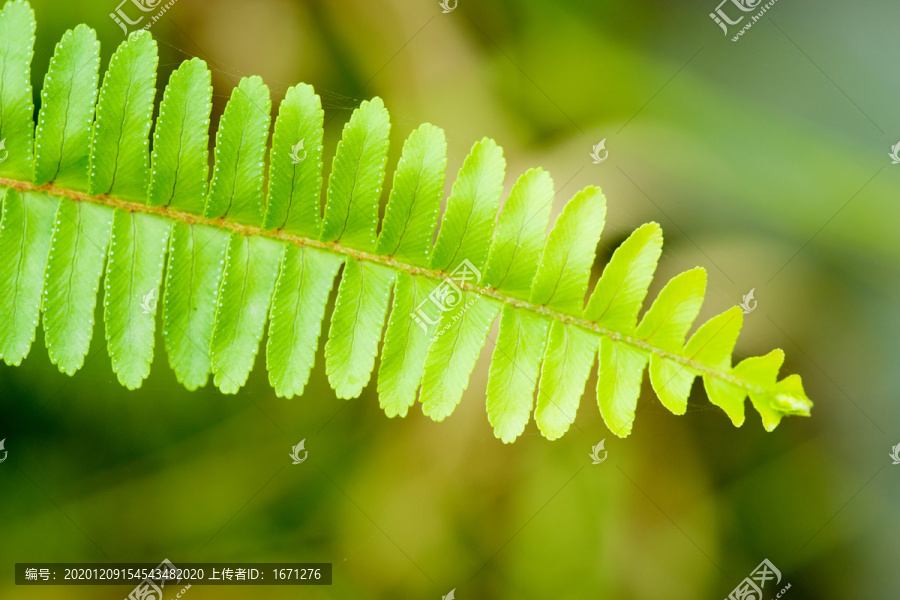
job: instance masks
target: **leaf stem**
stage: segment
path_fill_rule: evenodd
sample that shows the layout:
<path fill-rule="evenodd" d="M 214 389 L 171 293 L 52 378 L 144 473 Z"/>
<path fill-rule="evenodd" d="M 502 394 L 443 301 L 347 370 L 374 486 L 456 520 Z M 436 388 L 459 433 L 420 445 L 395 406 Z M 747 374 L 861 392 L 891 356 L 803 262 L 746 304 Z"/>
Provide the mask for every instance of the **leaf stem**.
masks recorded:
<path fill-rule="evenodd" d="M 0 185 L 24 191 L 45 193 L 78 201 L 90 202 L 129 211 L 156 215 L 190 224 L 201 224 L 231 231 L 245 235 L 263 236 L 299 246 L 304 246 L 353 257 L 359 260 L 380 264 L 412 275 L 428 277 L 440 281 L 449 276 L 446 272 L 419 267 L 398 261 L 392 256 L 384 256 L 358 250 L 332 242 L 324 242 L 288 233 L 281 230 L 270 230 L 229 221 L 223 218 L 209 218 L 163 206 L 150 206 L 136 202 L 125 201 L 105 195 L 92 196 L 86 193 L 54 186 L 50 184 L 36 185 L 30 182 L 0 177 Z M 746 381 L 685 356 L 679 355 L 654 346 L 645 341 L 601 326 L 596 323 L 574 316 L 558 312 L 548 307 L 508 296 L 493 288 L 485 288 L 459 281 L 458 286 L 465 291 L 475 292 L 513 306 L 534 312 L 627 344 L 644 351 L 681 364 L 701 374 L 718 378 L 754 393 L 763 394 L 765 390 Z"/>

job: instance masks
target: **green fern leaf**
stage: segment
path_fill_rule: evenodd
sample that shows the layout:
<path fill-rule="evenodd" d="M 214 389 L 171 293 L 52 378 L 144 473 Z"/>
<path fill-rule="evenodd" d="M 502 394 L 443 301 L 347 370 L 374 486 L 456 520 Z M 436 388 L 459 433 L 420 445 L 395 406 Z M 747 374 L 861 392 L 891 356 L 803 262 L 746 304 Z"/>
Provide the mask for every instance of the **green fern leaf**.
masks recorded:
<path fill-rule="evenodd" d="M 531 312 L 505 305 L 502 310 L 499 334 L 493 354 L 487 387 L 487 409 L 489 421 L 494 428 L 495 435 L 505 442 L 512 442 L 523 432 L 533 410 L 533 396 L 550 324 L 548 320 Z"/>
<path fill-rule="evenodd" d="M 545 241 L 545 236 L 554 194 L 553 183 L 549 175 L 541 169 L 531 169 L 521 176 L 513 188 L 498 218 L 497 226 L 492 240 L 483 281 L 484 286 L 504 291 L 510 296 L 527 300 Z"/>
<path fill-rule="evenodd" d="M 487 257 L 502 189 L 505 162 L 501 150 L 492 140 L 485 138 L 473 146 L 460 171 L 447 202 L 447 207 L 430 262 L 431 269 L 454 273 L 461 271 L 466 281 L 472 276 L 479 278 Z M 501 308 L 497 302 L 460 290 L 449 290 L 449 280 L 434 290 L 440 290 L 441 311 L 437 320 L 437 328 L 426 354 L 420 397 L 425 414 L 438 421 L 447 417 L 460 401 L 491 325 Z"/>
<path fill-rule="evenodd" d="M 210 348 L 215 320 L 219 289 L 229 237 L 229 232 L 206 225 L 177 222 L 171 236 L 163 313 L 163 331 L 168 359 L 177 379 L 188 389 L 193 390 L 205 385 L 211 369 Z"/>
<path fill-rule="evenodd" d="M 0 288 L 6 291 L 0 298 L 0 314 L 6 315 L 0 322 L 0 356 L 6 364 L 19 365 L 28 354 L 35 335 L 44 281 L 44 277 L 55 217 L 59 199 L 49 195 L 30 191 L 20 193 L 14 189 L 4 187 L 0 193 L 3 198 L 3 210 L 0 219 L 0 264 L 5 266 L 0 272 Z"/>
<path fill-rule="evenodd" d="M 429 297 L 439 285 L 434 280 L 400 273 L 396 284 L 395 299 L 385 335 L 378 376 L 378 390 L 380 406 L 388 416 L 406 416 L 409 407 L 414 404 L 424 371 L 425 359 L 432 339 L 436 331 L 437 319 L 422 311 L 435 311 Z"/>
<path fill-rule="evenodd" d="M 342 257 L 313 248 L 290 246 L 285 248 L 272 305 L 266 356 L 270 382 L 278 395 L 287 398 L 302 394 L 312 369 L 327 303 L 337 272 L 342 262 Z"/>
<path fill-rule="evenodd" d="M 437 421 L 441 421 L 451 414 L 460 401 L 480 351 L 484 345 L 490 328 L 501 307 L 500 302 L 480 296 L 474 292 L 463 292 L 455 309 L 442 312 L 437 325 L 437 331 L 426 354 L 420 398 L 424 414 Z"/>
<path fill-rule="evenodd" d="M 207 191 L 209 126 L 212 103 L 211 75 L 204 62 L 195 58 L 185 62 L 173 72 L 164 93 L 153 136 L 153 151 L 151 157 L 151 177 L 148 202 L 149 206 L 165 206 L 197 214 L 202 213 Z"/>
<path fill-rule="evenodd" d="M 114 53 L 100 89 L 91 139 L 89 192 L 93 195 L 107 195 L 122 199 L 146 203 L 149 178 L 148 156 L 149 152 L 149 136 L 152 120 L 156 68 L 158 61 L 156 43 L 147 31 L 139 31 L 132 34 Z"/>
<path fill-rule="evenodd" d="M 733 307 L 727 311 L 709 320 L 698 329 L 684 347 L 684 354 L 694 360 L 721 369 L 727 369 L 731 362 L 731 355 L 742 325 L 743 313 L 739 307 Z M 654 389 L 664 405 L 675 414 L 685 414 L 688 396 L 694 379 L 699 373 L 689 367 L 658 355 L 652 355 L 650 363 L 650 379 Z"/>
<path fill-rule="evenodd" d="M 601 414 L 611 431 L 619 437 L 626 437 L 631 431 L 637 405 L 643 373 L 649 357 L 630 344 L 620 342 L 608 337 L 600 337 L 599 356 L 600 365 L 597 389 L 598 403 Z"/>
<path fill-rule="evenodd" d="M 99 44 L 93 31 L 82 24 L 72 30 L 67 31 L 57 46 L 49 67 L 41 94 L 42 104 L 38 121 L 35 145 L 37 149 L 34 168 L 34 182 L 40 185 L 54 180 L 56 185 L 87 192 L 90 134 L 99 81 Z"/>
<path fill-rule="evenodd" d="M 502 189 L 503 180 L 506 166 L 502 151 L 493 140 L 486 138 L 474 145 L 460 170 L 447 202 L 447 208 L 440 225 L 440 229 L 429 263 L 431 269 L 448 272 L 458 268 L 464 259 L 480 270 L 487 257 Z"/>
<path fill-rule="evenodd" d="M 662 248 L 662 233 L 657 223 L 648 223 L 635 230 L 629 237 L 613 254 L 589 300 L 584 312 L 585 318 L 611 330 L 630 332 L 634 331 L 637 321 L 637 315 L 647 294 Z"/>
<path fill-rule="evenodd" d="M 544 436 L 552 440 L 561 437 L 575 420 L 577 409 L 598 350 L 598 342 L 597 338 L 581 328 L 555 320 L 551 324 L 541 371 L 538 397 L 535 410 L 535 422 Z"/>
<path fill-rule="evenodd" d="M 531 293 L 531 302 L 573 314 L 581 313 L 597 244 L 605 222 L 606 205 L 605 198 L 597 187 L 589 187 L 575 195 L 561 213 L 548 237 L 534 281 Z"/>
<path fill-rule="evenodd" d="M 244 384 L 251 370 L 262 337 L 281 260 L 283 245 L 266 238 L 233 234 L 228 244 L 223 280 L 220 288 L 210 349 L 211 364 L 216 384 L 223 393 L 236 393 Z"/>
<path fill-rule="evenodd" d="M 358 396 L 369 380 L 374 364 L 396 272 L 383 266 L 365 263 L 350 257 L 345 263 L 325 350 L 326 371 L 330 382 L 339 398 L 352 398 Z"/>
<path fill-rule="evenodd" d="M 323 125 L 324 115 L 319 97 L 315 95 L 312 86 L 301 84 L 289 89 L 280 107 L 274 130 L 269 178 L 269 185 L 264 228 L 269 229 L 280 229 L 304 237 L 317 238 L 321 227 L 320 197 L 322 181 Z"/>
<path fill-rule="evenodd" d="M 115 209 L 105 281 L 104 319 L 109 356 L 120 383 L 129 389 L 136 389 L 149 374 L 153 353 L 156 318 L 156 300 L 162 276 L 165 255 L 172 223 L 158 216 Z"/>
<path fill-rule="evenodd" d="M 655 222 L 638 227 L 616 250 L 589 296 L 588 284 L 606 214 L 606 199 L 597 186 L 580 191 L 568 202 L 547 235 L 554 190 L 550 175 L 536 167 L 519 177 L 499 212 L 506 166 L 501 148 L 487 137 L 474 144 L 453 183 L 444 214 L 439 217 L 447 160 L 445 133 L 433 125 L 423 124 L 406 139 L 391 182 L 383 219 L 378 218 L 389 148 L 390 116 L 378 97 L 362 103 L 346 124 L 333 159 L 322 206 L 324 112 L 318 95 L 305 83 L 290 88 L 280 105 L 268 149 L 272 107 L 268 89 L 259 77 L 244 78 L 233 91 L 217 128 L 211 179 L 207 164 L 212 90 L 207 66 L 196 58 L 179 65 L 167 83 L 153 127 L 157 46 L 147 32 L 133 33 L 114 53 L 99 88 L 99 48 L 94 31 L 82 25 L 63 34 L 44 79 L 36 134 L 33 126 L 30 73 L 35 19 L 27 2 L 8 1 L 0 14 L 0 232 L 0 356 L 7 365 L 19 365 L 30 351 L 40 314 L 50 360 L 69 375 L 81 368 L 90 345 L 99 284 L 104 277 L 104 330 L 113 369 L 122 385 L 133 390 L 148 376 L 153 357 L 158 295 L 164 278 L 161 317 L 165 353 L 177 379 L 190 390 L 206 385 L 210 374 L 222 393 L 235 393 L 246 383 L 267 330 L 265 361 L 271 386 L 279 397 L 301 396 L 309 379 L 333 287 L 338 291 L 325 345 L 325 373 L 338 398 L 356 398 L 369 383 L 378 358 L 377 391 L 387 416 L 405 416 L 418 399 L 426 416 L 442 421 L 458 406 L 495 320 L 500 317 L 487 380 L 486 412 L 497 438 L 510 443 L 525 431 L 531 417 L 548 440 L 562 436 L 573 423 L 593 364 L 599 358 L 597 400 L 601 415 L 614 435 L 626 436 L 632 431 L 645 368 L 659 401 L 675 414 L 684 414 L 694 380 L 699 377 L 709 397 L 738 426 L 744 422 L 747 396 L 769 431 L 786 415 L 808 415 L 811 405 L 796 374 L 777 380 L 785 355 L 779 350 L 731 364 L 743 316 L 736 306 L 705 322 L 688 338 L 704 298 L 707 274 L 698 266 L 668 282 L 637 323 L 662 250 L 662 232 Z"/>
<path fill-rule="evenodd" d="M 364 102 L 355 111 L 346 125 L 336 151 L 329 180 L 326 206 L 320 240 L 328 242 L 342 242 L 348 247 L 363 251 L 372 250 L 375 243 L 378 215 L 378 203 L 384 178 L 390 125 L 387 111 L 379 98 Z"/>
<path fill-rule="evenodd" d="M 258 226 L 262 224 L 264 210 L 261 191 L 264 173 L 264 159 L 271 109 L 268 89 L 258 76 L 242 79 L 231 95 L 219 124 L 216 139 L 214 172 L 204 213 L 207 218 L 229 217 L 234 222 Z"/>
<path fill-rule="evenodd" d="M 32 89 L 30 79 L 30 64 L 32 59 L 35 36 L 35 23 L 33 10 L 27 2 L 15 1 L 6 3 L 0 13 L 0 59 L 3 67 L 0 71 L 0 157 L 4 158 L 0 165 L 0 175 L 18 179 L 31 180 L 33 173 L 33 153 L 34 131 Z"/>
<path fill-rule="evenodd" d="M 424 124 L 412 133 L 404 144 L 400 160 L 393 179 L 393 185 L 386 210 L 382 229 L 379 235 L 375 252 L 379 255 L 397 257 L 404 262 L 421 267 L 427 267 L 444 184 L 446 165 L 446 141 L 442 130 L 430 124 Z"/>
<path fill-rule="evenodd" d="M 48 353 L 52 362 L 63 372 L 70 375 L 82 367 L 92 336 L 97 295 L 111 233 L 114 209 L 96 203 L 59 201 L 46 269 L 43 303 L 43 322 Z"/>

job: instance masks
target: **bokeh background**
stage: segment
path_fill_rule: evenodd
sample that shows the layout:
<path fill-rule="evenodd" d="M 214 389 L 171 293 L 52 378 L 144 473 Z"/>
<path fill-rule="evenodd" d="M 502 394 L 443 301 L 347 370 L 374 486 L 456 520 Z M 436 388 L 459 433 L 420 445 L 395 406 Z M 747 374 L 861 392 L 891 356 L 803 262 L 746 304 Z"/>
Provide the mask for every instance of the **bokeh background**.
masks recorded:
<path fill-rule="evenodd" d="M 659 405 L 646 380 L 633 435 L 615 439 L 598 414 L 591 376 L 574 428 L 555 443 L 542 439 L 533 423 L 513 446 L 494 439 L 483 408 L 490 342 L 482 354 L 459 408 L 443 423 L 433 423 L 415 406 L 406 419 L 387 419 L 379 409 L 373 382 L 358 400 L 337 400 L 326 382 L 321 353 L 304 397 L 278 400 L 268 386 L 261 356 L 244 392 L 226 397 L 210 386 L 191 394 L 177 384 L 158 343 L 152 375 L 138 392 L 119 387 L 109 365 L 99 313 L 90 360 L 73 379 L 50 365 L 40 335 L 22 368 L 0 367 L 0 432 L 10 456 L 0 467 L 0 598 L 31 599 L 123 598 L 131 587 L 15 587 L 12 565 L 27 561 L 313 561 L 334 563 L 332 587 L 197 587 L 186 592 L 187 598 L 439 598 L 454 588 L 456 598 L 723 599 L 766 557 L 780 569 L 789 599 L 893 599 L 900 588 L 900 470 L 887 455 L 900 440 L 898 390 L 900 173 L 887 154 L 900 137 L 900 61 L 896 61 L 900 4 L 883 0 L 864 2 L 781 0 L 735 44 L 708 17 L 717 0 L 568 2 L 459 0 L 457 9 L 444 15 L 437 1 L 178 0 L 151 30 L 160 43 L 160 89 L 180 60 L 199 55 L 214 69 L 214 125 L 239 77 L 260 74 L 272 90 L 274 106 L 298 80 L 314 84 L 326 107 L 326 157 L 332 153 L 342 126 L 360 100 L 379 94 L 391 112 L 394 161 L 404 138 L 422 121 L 440 125 L 448 135 L 450 181 L 474 141 L 488 135 L 505 147 L 508 186 L 528 167 L 541 165 L 552 173 L 558 193 L 553 214 L 584 185 L 602 185 L 610 204 L 595 277 L 614 248 L 640 223 L 661 223 L 667 239 L 652 296 L 669 276 L 698 264 L 708 269 L 710 286 L 701 319 L 724 311 L 753 288 L 759 307 L 746 317 L 735 360 L 780 346 L 788 354 L 782 373 L 800 373 L 814 405 L 812 418 L 786 418 L 774 433 L 766 433 L 749 405 L 746 425 L 736 430 L 695 383 L 688 414 L 676 418 Z M 33 76 L 36 97 L 54 45 L 65 30 L 83 21 L 98 30 L 105 62 L 124 35 L 109 17 L 118 0 L 33 0 L 38 26 Z M 289 449 L 303 438 L 310 455 L 305 464 L 290 466 Z M 588 453 L 605 438 L 608 461 L 592 466 Z M 608 161 L 593 165 L 588 152 L 605 138 Z"/>

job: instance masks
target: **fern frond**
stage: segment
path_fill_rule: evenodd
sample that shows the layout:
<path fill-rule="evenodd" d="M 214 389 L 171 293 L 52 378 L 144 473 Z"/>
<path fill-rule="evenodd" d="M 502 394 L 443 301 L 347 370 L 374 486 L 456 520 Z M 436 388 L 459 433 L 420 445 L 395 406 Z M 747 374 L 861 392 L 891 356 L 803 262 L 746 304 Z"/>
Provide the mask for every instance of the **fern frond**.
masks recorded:
<path fill-rule="evenodd" d="M 301 396 L 310 376 L 331 290 L 338 289 L 325 345 L 325 371 L 338 398 L 358 397 L 371 378 L 383 336 L 376 388 L 385 414 L 403 417 L 418 398 L 426 415 L 442 421 L 458 404 L 494 321 L 499 317 L 499 334 L 491 359 L 486 397 L 487 415 L 497 437 L 509 443 L 522 433 L 532 415 L 544 437 L 558 439 L 572 424 L 590 371 L 599 355 L 598 408 L 613 434 L 630 434 L 645 369 L 663 406 L 683 415 L 694 379 L 701 378 L 710 400 L 741 426 L 747 395 L 769 431 L 787 414 L 808 415 L 811 405 L 797 376 L 776 380 L 784 356 L 780 350 L 731 365 L 743 314 L 737 306 L 709 320 L 685 340 L 703 302 L 707 274 L 699 267 L 672 278 L 638 321 L 662 249 L 662 232 L 655 222 L 641 226 L 616 250 L 585 305 L 590 273 L 607 210 L 601 189 L 591 186 L 573 196 L 547 234 L 554 187 L 549 174 L 536 167 L 519 177 L 499 213 L 506 165 L 502 150 L 489 138 L 476 143 L 458 172 L 442 218 L 438 216 L 446 170 L 446 140 L 440 128 L 426 124 L 411 132 L 393 175 L 383 220 L 378 209 L 386 174 L 390 120 L 380 98 L 364 101 L 347 122 L 333 159 L 322 207 L 323 111 L 319 97 L 304 83 L 289 89 L 279 107 L 270 150 L 267 145 L 271 116 L 270 92 L 259 77 L 244 78 L 231 95 L 217 129 L 211 179 L 209 170 L 210 72 L 201 59 L 188 60 L 172 73 L 153 126 L 157 46 L 148 32 L 134 33 L 116 50 L 99 84 L 99 45 L 93 31 L 83 25 L 65 33 L 52 58 L 44 82 L 36 130 L 33 122 L 29 68 L 34 40 L 34 18 L 26 1 L 7 2 L 0 13 L 0 133 L 9 155 L 0 162 L 0 286 L 0 358 L 16 366 L 28 355 L 40 316 L 50 360 L 67 374 L 81 368 L 90 343 L 99 284 L 104 281 L 103 317 L 108 351 L 119 382 L 133 390 L 148 376 L 153 355 L 159 293 L 165 353 L 178 380 L 190 390 L 205 385 L 210 376 L 223 393 L 236 393 L 246 382 L 266 332 L 265 359 L 271 385 L 279 397 Z"/>

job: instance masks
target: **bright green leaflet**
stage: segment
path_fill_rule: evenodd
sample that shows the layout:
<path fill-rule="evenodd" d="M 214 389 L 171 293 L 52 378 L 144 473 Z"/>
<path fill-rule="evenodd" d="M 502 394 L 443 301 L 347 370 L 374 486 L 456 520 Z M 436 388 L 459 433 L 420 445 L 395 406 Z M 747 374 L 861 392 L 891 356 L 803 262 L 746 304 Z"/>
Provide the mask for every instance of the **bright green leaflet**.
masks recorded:
<path fill-rule="evenodd" d="M 417 392 L 423 376 L 426 354 L 437 327 L 439 312 L 429 296 L 438 286 L 437 282 L 427 278 L 415 277 L 401 272 L 396 286 L 395 299 L 385 336 L 378 376 L 378 391 L 380 404 L 388 416 L 406 416 L 408 409 L 415 403 Z"/>
<path fill-rule="evenodd" d="M 208 144 L 212 89 L 210 81 L 210 72 L 202 60 L 194 58 L 185 62 L 173 72 L 164 93 L 153 137 L 153 151 L 151 157 L 151 177 L 148 202 L 150 206 L 166 206 L 198 214 L 202 212 L 207 191 L 208 163 Z"/>
<path fill-rule="evenodd" d="M 272 109 L 267 88 L 259 77 L 244 78 L 232 93 L 217 127 L 213 172 L 207 168 L 211 95 L 209 69 L 195 58 L 173 71 L 153 125 L 157 46 L 148 32 L 135 32 L 115 51 L 98 90 L 98 48 L 94 32 L 82 25 L 64 34 L 44 79 L 35 138 L 30 84 L 34 23 L 29 4 L 15 0 L 0 9 L 0 277 L 7 292 L 0 301 L 0 353 L 7 364 L 19 364 L 28 354 L 40 313 L 49 357 L 65 374 L 77 372 L 89 355 L 99 283 L 104 280 L 104 330 L 115 373 L 126 388 L 138 387 L 147 376 L 154 352 L 156 301 L 165 267 L 161 331 L 169 364 L 180 382 L 194 390 L 212 379 L 222 392 L 235 393 L 248 381 L 268 319 L 266 367 L 276 394 L 286 398 L 304 393 L 326 317 L 330 318 L 325 349 L 325 371 L 337 397 L 358 397 L 370 382 L 384 329 L 377 384 L 380 405 L 389 416 L 406 415 L 418 396 L 424 413 L 437 421 L 448 417 L 460 401 L 496 318 L 501 316 L 488 371 L 486 409 L 497 436 L 507 443 L 526 431 L 532 414 L 542 435 L 555 440 L 572 426 L 595 359 L 599 355 L 597 402 L 609 430 L 622 437 L 632 431 L 645 368 L 658 399 L 673 413 L 684 413 L 694 379 L 700 377 L 711 403 L 722 408 L 736 426 L 744 422 L 747 396 L 769 431 L 786 415 L 808 415 L 812 406 L 797 375 L 777 379 L 785 356 L 778 350 L 731 365 L 743 314 L 736 306 L 700 325 L 688 339 L 705 295 L 706 274 L 698 267 L 668 281 L 637 325 L 662 248 L 662 232 L 654 222 L 639 227 L 614 253 L 591 294 L 587 288 L 606 214 L 606 198 L 590 185 L 566 203 L 548 235 L 546 231 L 554 197 L 551 176 L 536 167 L 520 177 L 502 202 L 506 164 L 500 146 L 486 138 L 474 144 L 453 181 L 443 216 L 439 215 L 447 161 L 446 136 L 434 125 L 421 125 L 406 139 L 387 194 L 383 194 L 391 122 L 380 98 L 361 103 L 345 126 L 331 165 L 322 213 L 323 114 L 321 101 L 308 84 L 292 86 L 279 106 L 270 151 L 267 145 Z M 329 317 L 328 296 L 337 285 L 337 304 Z"/>
<path fill-rule="evenodd" d="M 46 269 L 43 303 L 43 323 L 48 353 L 52 362 L 58 365 L 62 372 L 72 374 L 81 368 L 89 348 L 93 327 L 97 294 L 109 243 L 114 210 L 108 207 L 91 203 L 60 201 L 55 221 L 53 237 Z"/>
<path fill-rule="evenodd" d="M 430 124 L 423 124 L 409 136 L 404 144 L 401 157 L 394 175 L 392 188 L 375 252 L 382 255 L 395 256 L 400 260 L 416 266 L 427 266 L 443 190 L 446 166 L 446 141 L 442 130 Z"/>
<path fill-rule="evenodd" d="M 566 206 L 554 225 L 544 249 L 531 292 L 531 302 L 568 311 L 581 312 L 597 244 L 605 222 L 606 206 L 605 198 L 598 188 L 589 187 L 577 194 Z"/>
<path fill-rule="evenodd" d="M 665 407 L 675 414 L 685 414 L 691 387 L 694 378 L 694 374 L 682 364 L 654 355 L 650 357 L 648 372 L 652 387 Z"/>
<path fill-rule="evenodd" d="M 761 415 L 765 429 L 770 432 L 777 426 L 784 414 L 795 414 L 804 409 L 804 405 L 798 403 L 798 394 L 802 389 L 798 378 L 793 375 L 775 383 L 778 371 L 784 359 L 782 350 L 774 350 L 764 356 L 747 358 L 733 368 L 732 375 L 737 378 L 745 379 L 762 388 L 771 388 L 771 393 L 750 391 L 751 403 Z M 704 379 L 704 385 L 712 403 L 723 408 L 737 427 L 744 422 L 744 400 L 748 395 L 747 390 L 726 381 Z"/>
<path fill-rule="evenodd" d="M 224 267 L 224 259 L 229 239 L 229 233 L 213 227 L 198 224 L 190 225 L 180 222 L 175 224 L 171 237 L 163 314 L 163 330 L 169 363 L 180 383 L 192 390 L 202 386 L 206 383 L 211 368 L 209 350 L 212 337 L 220 284 Z"/>
<path fill-rule="evenodd" d="M 674 278 L 668 282 L 638 326 L 635 335 L 666 351 L 681 353 L 683 349 L 685 335 L 699 312 L 705 291 L 706 273 L 700 269 L 693 269 Z M 683 414 L 686 409 L 686 405 L 692 379 L 682 365 L 658 355 L 652 355 L 650 359 L 650 376 L 651 382 L 662 403 L 675 414 Z"/>
<path fill-rule="evenodd" d="M 550 322 L 528 311 L 521 311 L 507 304 L 502 311 L 499 334 L 494 351 L 487 386 L 487 414 L 496 436 L 505 442 L 512 442 L 524 431 L 533 408 L 533 398 Z"/>
<path fill-rule="evenodd" d="M 321 211 L 320 200 L 322 181 L 323 127 L 324 115 L 319 97 L 315 94 L 311 86 L 300 84 L 289 89 L 279 108 L 279 113 L 275 123 L 269 172 L 269 186 L 264 227 L 268 229 L 279 228 L 301 236 L 317 238 L 321 227 Z"/>
<path fill-rule="evenodd" d="M 35 183 L 40 184 L 55 180 L 56 185 L 86 191 L 88 180 L 90 133 L 99 80 L 99 43 L 93 30 L 81 24 L 73 30 L 67 31 L 57 46 L 49 67 L 41 94 L 42 103 L 37 125 L 36 140 Z"/>
<path fill-rule="evenodd" d="M 156 43 L 147 31 L 139 31 L 132 34 L 114 53 L 100 89 L 91 139 L 89 191 L 93 195 L 110 195 L 122 199 L 146 203 L 149 180 L 148 154 L 155 90 L 155 79 L 158 60 Z"/>
<path fill-rule="evenodd" d="M 549 439 L 556 439 L 562 436 L 574 421 L 579 402 L 598 349 L 598 341 L 596 337 L 578 327 L 555 321 L 551 325 L 543 362 L 535 411 L 535 421 L 542 434 Z"/>
<path fill-rule="evenodd" d="M 156 306 L 167 245 L 172 224 L 162 217 L 116 209 L 114 216 L 105 283 L 104 315 L 108 349 L 113 369 L 122 385 L 129 389 L 136 389 L 149 374 L 152 361 L 156 323 Z"/>
<path fill-rule="evenodd" d="M 269 334 L 266 351 L 266 362 L 269 372 L 269 380 L 277 395 L 288 398 L 302 394 L 312 369 L 326 307 L 336 274 L 342 262 L 342 258 L 316 249 L 287 246 L 282 261 L 271 309 Z"/>
<path fill-rule="evenodd" d="M 380 99 L 376 98 L 362 103 L 345 126 L 333 162 L 328 184 L 327 198 L 321 237 L 322 241 L 340 241 L 349 247 L 361 250 L 371 250 L 375 244 L 377 223 L 379 212 L 378 203 L 384 178 L 390 126 L 388 113 Z"/>
<path fill-rule="evenodd" d="M 668 282 L 643 318 L 634 335 L 666 351 L 680 351 L 687 331 L 699 312 L 704 297 L 706 282 L 706 271 L 696 268 L 676 276 Z"/>
<path fill-rule="evenodd" d="M 7 2 L 0 13 L 0 59 L 3 67 L 0 71 L 0 160 L 0 176 L 30 181 L 33 173 L 33 152 L 34 132 L 32 91 L 29 74 L 29 65 L 32 59 L 35 34 L 35 24 L 33 11 L 27 2 Z"/>
<path fill-rule="evenodd" d="M 216 137 L 214 173 L 204 214 L 207 218 L 228 217 L 236 223 L 261 226 L 264 212 L 261 192 L 264 173 L 264 159 L 270 119 L 271 105 L 268 89 L 258 76 L 242 79 L 231 95 L 220 122 Z"/>
<path fill-rule="evenodd" d="M 475 144 L 460 170 L 447 202 L 447 209 L 440 224 L 439 232 L 430 261 L 430 268 L 450 273 L 466 260 L 479 269 L 483 266 L 488 254 L 495 218 L 501 195 L 506 163 L 501 148 L 492 140 L 486 138 Z"/>
<path fill-rule="evenodd" d="M 8 316 L 0 322 L 0 356 L 6 364 L 19 365 L 28 354 L 35 335 L 44 281 L 43 276 L 46 265 L 57 207 L 59 199 L 41 193 L 29 192 L 20 193 L 13 189 L 2 189 L 0 197 L 5 196 L 0 224 L 0 264 L 7 267 L 0 271 L 0 288 L 6 292 L 0 295 L 0 314 Z"/>
<path fill-rule="evenodd" d="M 233 234 L 228 245 L 224 276 L 220 292 L 210 350 L 211 364 L 216 384 L 223 393 L 236 393 L 245 383 L 253 365 L 263 333 L 276 280 L 283 246 L 269 239 Z"/>
<path fill-rule="evenodd" d="M 629 345 L 621 343 L 603 336 L 600 340 L 599 362 L 600 364 L 597 388 L 598 402 L 601 414 L 612 432 L 619 437 L 625 437 L 631 432 L 638 400 L 643 372 L 648 360 L 647 356 Z"/>
<path fill-rule="evenodd" d="M 479 353 L 484 344 L 492 323 L 500 310 L 500 304 L 492 299 L 483 298 L 472 292 L 462 294 L 457 310 L 442 311 L 435 336 L 431 341 L 425 361 L 420 397 L 424 414 L 439 422 L 450 415 L 462 398 Z"/>
<path fill-rule="evenodd" d="M 554 193 L 552 178 L 540 168 L 529 170 L 519 178 L 499 215 L 498 222 L 491 244 L 483 285 L 503 290 L 511 296 L 524 299 L 528 298 L 543 247 Z"/>
<path fill-rule="evenodd" d="M 662 249 L 662 233 L 657 223 L 648 223 L 635 230 L 623 244 L 616 249 L 592 294 L 585 309 L 585 318 L 611 329 L 632 333 L 636 326 L 638 313 L 647 294 Z"/>
<path fill-rule="evenodd" d="M 345 262 L 343 274 L 331 323 L 329 338 L 325 346 L 326 372 L 338 398 L 352 398 L 358 396 L 369 380 L 374 364 L 396 272 L 381 266 L 363 263 L 353 258 Z"/>

